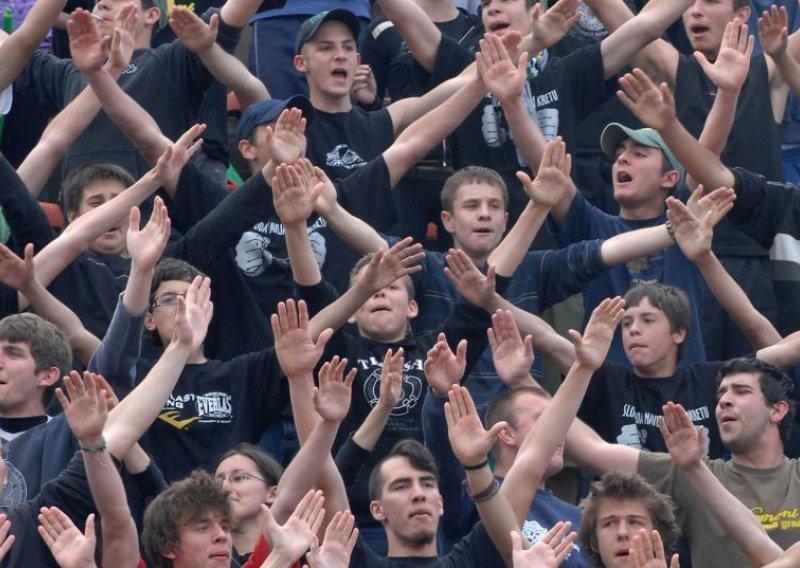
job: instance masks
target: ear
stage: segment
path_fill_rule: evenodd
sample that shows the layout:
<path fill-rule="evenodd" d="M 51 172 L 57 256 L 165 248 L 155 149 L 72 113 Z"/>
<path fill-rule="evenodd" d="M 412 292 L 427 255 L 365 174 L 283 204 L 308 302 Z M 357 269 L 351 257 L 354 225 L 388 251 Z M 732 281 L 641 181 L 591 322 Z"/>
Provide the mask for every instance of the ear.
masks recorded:
<path fill-rule="evenodd" d="M 437 498 L 437 510 L 440 517 L 443 516 L 444 512 L 443 502 L 443 498 L 440 493 Z"/>
<path fill-rule="evenodd" d="M 357 53 L 356 55 L 357 61 L 357 65 L 360 65 L 362 62 L 362 58 L 360 53 Z"/>
<path fill-rule="evenodd" d="M 72 223 L 78 216 L 76 211 L 69 211 L 67 215 L 67 216 L 69 223 Z"/>
<path fill-rule="evenodd" d="M 417 303 L 414 299 L 409 302 L 408 311 L 408 315 L 409 319 L 412 319 L 416 317 L 419 313 L 419 308 Z"/>
<path fill-rule="evenodd" d="M 308 72 L 308 66 L 303 54 L 299 54 L 294 56 L 293 62 L 295 69 L 300 72 L 304 74 Z"/>
<path fill-rule="evenodd" d="M 746 23 L 748 22 L 752 13 L 751 7 L 748 2 L 747 4 L 741 7 L 734 12 L 734 17 L 737 17 Z"/>
<path fill-rule="evenodd" d="M 680 180 L 680 173 L 676 170 L 670 170 L 663 173 L 662 176 L 662 188 L 667 188 L 671 192 L 675 189 Z"/>
<path fill-rule="evenodd" d="M 789 407 L 787 401 L 780 401 L 772 405 L 770 415 L 770 419 L 773 423 L 778 424 L 783 420 L 789 411 Z"/>
<path fill-rule="evenodd" d="M 382 523 L 385 522 L 386 518 L 381 505 L 379 501 L 374 500 L 370 502 L 370 512 L 375 520 Z"/>
<path fill-rule="evenodd" d="M 164 558 L 171 560 L 175 560 L 177 556 L 177 552 L 173 549 L 171 549 L 166 551 L 162 551 L 161 554 Z"/>
<path fill-rule="evenodd" d="M 515 446 L 516 442 L 516 437 L 509 427 L 505 427 L 500 429 L 497 438 L 498 443 L 500 443 L 506 446 Z"/>
<path fill-rule="evenodd" d="M 356 320 L 355 314 L 353 315 L 347 319 L 347 323 L 354 325 L 357 323 Z"/>
<path fill-rule="evenodd" d="M 268 488 L 265 503 L 266 504 L 271 507 L 274 503 L 277 497 L 278 486 L 275 485 Z"/>
<path fill-rule="evenodd" d="M 454 231 L 452 216 L 450 212 L 446 210 L 442 210 L 440 214 L 443 226 L 448 233 L 454 234 L 455 230 Z"/>
<path fill-rule="evenodd" d="M 242 156 L 247 160 L 256 160 L 255 150 L 248 140 L 240 140 L 238 143 L 238 148 Z"/>
<path fill-rule="evenodd" d="M 683 344 L 687 336 L 687 329 L 683 328 L 676 331 L 671 334 L 672 338 L 675 345 L 679 345 Z"/>
<path fill-rule="evenodd" d="M 144 327 L 149 331 L 156 331 L 156 325 L 153 318 L 152 314 L 148 311 L 145 315 L 144 322 Z"/>
<path fill-rule="evenodd" d="M 61 373 L 59 367 L 49 367 L 40 371 L 41 375 L 38 381 L 37 386 L 46 388 L 56 384 L 61 377 Z"/>
<path fill-rule="evenodd" d="M 161 10 L 154 6 L 144 10 L 144 16 L 143 23 L 147 26 L 156 27 L 160 19 L 161 15 Z"/>

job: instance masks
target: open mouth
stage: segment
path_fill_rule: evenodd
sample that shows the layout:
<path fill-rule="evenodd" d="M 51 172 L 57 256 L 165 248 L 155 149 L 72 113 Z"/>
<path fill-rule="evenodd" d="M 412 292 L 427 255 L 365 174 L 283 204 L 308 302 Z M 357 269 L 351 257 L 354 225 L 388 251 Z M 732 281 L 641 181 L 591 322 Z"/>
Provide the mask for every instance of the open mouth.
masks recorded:
<path fill-rule="evenodd" d="M 506 22 L 494 22 L 489 24 L 489 31 L 493 33 L 500 31 L 505 30 L 510 28 L 510 24 Z"/>
<path fill-rule="evenodd" d="M 489 235 L 493 233 L 492 229 L 490 228 L 483 227 L 481 228 L 477 228 L 472 232 L 479 234 L 484 234 Z"/>
<path fill-rule="evenodd" d="M 626 183 L 632 181 L 632 178 L 627 172 L 621 171 L 619 172 L 618 172 L 616 177 L 618 183 Z"/>
<path fill-rule="evenodd" d="M 342 79 L 346 79 L 348 74 L 346 70 L 337 68 L 332 71 L 332 75 L 337 78 Z"/>
<path fill-rule="evenodd" d="M 692 35 L 700 35 L 708 32 L 709 31 L 709 27 L 704 25 L 697 24 L 689 27 L 689 30 Z"/>

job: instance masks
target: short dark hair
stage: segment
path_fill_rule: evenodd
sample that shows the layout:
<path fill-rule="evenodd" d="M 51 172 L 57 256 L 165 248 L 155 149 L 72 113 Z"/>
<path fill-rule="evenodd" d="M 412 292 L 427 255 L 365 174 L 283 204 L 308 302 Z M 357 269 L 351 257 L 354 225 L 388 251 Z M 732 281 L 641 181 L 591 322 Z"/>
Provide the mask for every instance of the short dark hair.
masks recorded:
<path fill-rule="evenodd" d="M 20 313 L 7 316 L 0 321 L 0 339 L 27 344 L 36 365 L 36 372 L 53 367 L 58 368 L 60 377 L 68 373 L 72 367 L 72 353 L 69 341 L 63 331 L 53 324 L 33 313 Z M 45 408 L 49 406 L 53 399 L 57 382 L 44 390 L 43 403 Z"/>
<path fill-rule="evenodd" d="M 691 304 L 685 292 L 679 288 L 658 282 L 641 282 L 633 287 L 626 293 L 624 298 L 626 308 L 638 306 L 646 298 L 652 306 L 662 311 L 670 323 L 672 333 L 685 329 L 686 337 L 682 344 L 678 346 L 678 360 L 683 355 L 683 349 L 689 334 L 691 326 L 692 312 Z"/>
<path fill-rule="evenodd" d="M 61 189 L 62 199 L 62 207 L 66 213 L 77 213 L 86 187 L 91 184 L 98 181 L 116 181 L 120 183 L 126 188 L 132 185 L 135 181 L 130 173 L 118 165 L 108 163 L 88 164 L 77 167 L 70 171 L 62 183 Z"/>
<path fill-rule="evenodd" d="M 610 472 L 591 485 L 589 494 L 581 503 L 582 512 L 581 523 L 577 538 L 582 550 L 589 558 L 593 568 L 603 568 L 603 563 L 597 548 L 597 536 L 599 508 L 604 500 L 635 501 L 641 502 L 650 515 L 654 530 L 658 530 L 663 541 L 665 553 L 669 556 L 676 548 L 681 531 L 675 517 L 675 505 L 670 497 L 659 492 L 638 474 L 634 473 Z"/>
<path fill-rule="evenodd" d="M 144 515 L 142 539 L 142 546 L 149 565 L 155 568 L 170 568 L 173 562 L 164 557 L 164 553 L 175 549 L 179 546 L 181 528 L 187 523 L 197 520 L 208 514 L 215 514 L 225 521 L 229 521 L 231 516 L 230 506 L 225 492 L 206 471 L 196 470 L 188 477 L 172 484 L 149 504 Z"/>
<path fill-rule="evenodd" d="M 389 453 L 382 458 L 374 467 L 371 472 L 369 479 L 369 494 L 371 500 L 378 500 L 382 495 L 382 486 L 383 482 L 382 467 L 389 459 L 396 457 L 402 457 L 406 458 L 414 469 L 421 471 L 431 473 L 439 482 L 439 472 L 434 458 L 430 451 L 422 444 L 416 440 L 412 439 L 404 439 L 396 443 Z"/>
<path fill-rule="evenodd" d="M 733 11 L 734 10 L 735 11 L 747 6 L 752 8 L 750 0 L 732 0 Z"/>
<path fill-rule="evenodd" d="M 258 446 L 250 443 L 240 443 L 221 455 L 214 466 L 213 471 L 216 472 L 222 462 L 227 459 L 234 456 L 241 455 L 251 460 L 255 465 L 265 482 L 270 486 L 276 486 L 279 482 L 284 472 L 283 467 L 270 455 Z"/>
<path fill-rule="evenodd" d="M 516 428 L 517 418 L 512 411 L 512 407 L 516 399 L 523 394 L 531 394 L 549 400 L 553 397 L 544 389 L 538 386 L 528 386 L 515 389 L 510 389 L 494 397 L 487 406 L 484 417 L 484 423 L 486 428 L 490 428 L 496 424 L 503 421 L 507 422 L 510 426 Z"/>
<path fill-rule="evenodd" d="M 198 276 L 206 276 L 201 271 L 190 264 L 182 260 L 173 258 L 161 258 L 155 267 L 149 295 L 149 310 L 152 311 L 154 307 L 155 297 L 156 292 L 161 284 L 166 281 L 181 281 L 190 283 Z M 157 345 L 161 345 L 161 341 L 156 330 L 149 330 L 148 335 L 151 341 Z"/>
<path fill-rule="evenodd" d="M 785 447 L 788 442 L 792 428 L 796 411 L 796 395 L 794 382 L 789 376 L 773 365 L 751 357 L 744 357 L 730 360 L 724 363 L 719 369 L 716 381 L 717 390 L 723 379 L 730 375 L 743 373 L 750 374 L 757 374 L 759 378 L 759 384 L 767 406 L 771 406 L 779 402 L 785 402 L 788 407 L 788 412 L 779 424 L 780 437 Z"/>
<path fill-rule="evenodd" d="M 502 194 L 505 210 L 508 206 L 508 190 L 505 182 L 498 172 L 490 168 L 479 166 L 467 166 L 455 172 L 448 177 L 444 184 L 440 194 L 442 209 L 452 213 L 458 190 L 463 185 L 469 183 L 484 183 L 499 188 Z"/>

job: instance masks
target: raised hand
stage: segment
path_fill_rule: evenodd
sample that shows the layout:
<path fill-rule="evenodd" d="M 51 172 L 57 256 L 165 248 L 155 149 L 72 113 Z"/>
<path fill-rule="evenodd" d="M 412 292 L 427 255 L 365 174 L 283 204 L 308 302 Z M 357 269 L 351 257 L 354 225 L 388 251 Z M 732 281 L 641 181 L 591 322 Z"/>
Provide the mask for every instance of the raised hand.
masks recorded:
<path fill-rule="evenodd" d="M 113 37 L 112 35 L 111 48 L 107 64 L 112 74 L 121 73 L 127 68 L 130 63 L 135 45 L 135 35 L 139 19 L 139 15 L 136 4 L 132 3 L 126 3 L 120 10 L 115 19 Z"/>
<path fill-rule="evenodd" d="M 108 415 L 108 399 L 104 391 L 100 388 L 96 374 L 87 371 L 83 372 L 83 381 L 78 371 L 71 371 L 69 376 L 64 376 L 63 383 L 69 398 L 60 387 L 55 392 L 57 398 L 64 409 L 64 413 L 70 428 L 77 439 L 84 445 L 88 447 L 96 447 L 100 445 L 103 439 L 102 434 Z"/>
<path fill-rule="evenodd" d="M 444 396 L 450 390 L 451 386 L 460 382 L 465 372 L 466 360 L 467 340 L 461 340 L 454 355 L 448 344 L 444 333 L 439 333 L 436 344 L 428 351 L 424 366 L 425 376 L 431 389 L 439 396 Z"/>
<path fill-rule="evenodd" d="M 264 518 L 263 531 L 271 547 L 271 555 L 275 554 L 285 561 L 287 566 L 293 565 L 309 548 L 322 523 L 325 514 L 324 503 L 324 497 L 321 490 L 310 490 L 301 500 L 287 521 L 282 526 L 277 523 L 267 505 L 261 505 Z"/>
<path fill-rule="evenodd" d="M 94 513 L 88 516 L 83 534 L 68 516 L 57 507 L 42 507 L 38 516 L 39 523 L 38 532 L 51 552 L 56 561 L 61 568 L 88 568 L 95 567 L 95 549 L 96 545 L 95 518 Z"/>
<path fill-rule="evenodd" d="M 309 175 L 311 180 L 315 180 L 315 184 L 321 184 L 321 190 L 317 199 L 314 205 L 315 212 L 321 216 L 326 217 L 331 213 L 337 204 L 338 197 L 336 188 L 333 183 L 324 171 L 320 167 L 312 166 L 313 172 L 313 176 Z M 311 161 L 301 160 L 298 163 L 303 170 L 306 163 L 311 166 Z"/>
<path fill-rule="evenodd" d="M 375 100 L 377 96 L 377 83 L 369 65 L 363 63 L 358 65 L 355 72 L 354 79 L 351 89 L 351 95 L 355 97 L 360 103 L 367 105 L 372 104 Z"/>
<path fill-rule="evenodd" d="M 640 529 L 639 533 L 633 536 L 630 554 L 633 564 L 633 568 L 667 568 L 664 547 L 659 532 L 655 530 L 649 535 L 647 529 Z M 671 559 L 670 564 L 670 568 L 679 568 L 679 558 L 678 554 L 674 554 Z"/>
<path fill-rule="evenodd" d="M 18 291 L 23 291 L 29 287 L 35 277 L 33 258 L 34 246 L 31 242 L 25 246 L 24 253 L 24 260 L 19 258 L 11 249 L 0 243 L 0 282 Z"/>
<path fill-rule="evenodd" d="M 511 312 L 507 310 L 497 310 L 492 316 L 492 327 L 487 332 L 495 369 L 501 381 L 512 388 L 528 380 L 534 360 L 532 337 L 528 334 L 523 341 L 518 327 Z"/>
<path fill-rule="evenodd" d="M 313 212 L 315 203 L 324 186 L 318 183 L 314 183 L 316 177 L 313 172 L 313 167 L 307 159 L 302 159 L 297 163 L 306 162 L 307 167 L 301 168 L 287 164 L 282 164 L 276 168 L 276 174 L 272 181 L 272 190 L 274 207 L 279 217 L 284 225 L 305 222 Z"/>
<path fill-rule="evenodd" d="M 67 28 L 70 44 L 70 49 L 75 66 L 84 74 L 100 70 L 107 57 L 111 43 L 111 36 L 101 36 L 96 24 L 90 12 L 77 7 L 67 22 Z"/>
<path fill-rule="evenodd" d="M 705 428 L 695 426 L 688 414 L 680 404 L 669 402 L 662 407 L 663 415 L 658 418 L 658 425 L 668 450 L 673 460 L 680 469 L 687 470 L 699 466 L 702 458 L 705 453 Z"/>
<path fill-rule="evenodd" d="M 758 22 L 759 38 L 764 52 L 773 58 L 780 57 L 785 53 L 788 46 L 788 14 L 785 6 L 772 5 L 770 9 L 763 12 Z"/>
<path fill-rule="evenodd" d="M 674 98 L 667 84 L 663 83 L 658 87 L 643 70 L 637 68 L 631 73 L 627 73 L 619 80 L 622 90 L 617 91 L 617 95 L 620 100 L 645 126 L 659 130 L 663 130 L 676 119 Z"/>
<path fill-rule="evenodd" d="M 334 332 L 330 328 L 322 331 L 316 341 L 312 340 L 309 330 L 309 316 L 305 301 L 301 300 L 297 303 L 292 298 L 278 304 L 276 314 L 272 314 L 270 321 L 272 329 L 276 354 L 280 365 L 284 373 L 290 380 L 299 377 L 312 374 L 323 352 L 325 346 Z"/>
<path fill-rule="evenodd" d="M 319 373 L 319 386 L 314 388 L 313 399 L 315 408 L 324 421 L 337 423 L 342 421 L 348 413 L 351 401 L 352 383 L 356 375 L 357 370 L 353 368 L 344 377 L 344 372 L 348 362 L 346 358 L 342 359 L 335 355 L 332 360 L 323 365 Z"/>
<path fill-rule="evenodd" d="M 154 201 L 153 211 L 150 218 L 144 228 L 140 230 L 140 212 L 138 207 L 131 208 L 126 240 L 127 250 L 131 257 L 132 263 L 145 272 L 151 271 L 161 256 L 169 240 L 171 225 L 166 206 L 161 198 L 157 196 Z"/>
<path fill-rule="evenodd" d="M 310 555 L 308 557 L 310 568 L 347 568 L 354 548 L 358 538 L 359 529 L 355 527 L 355 517 L 347 510 L 337 512 L 326 528 L 323 542 L 321 548 L 316 538 L 312 542 Z"/>
<path fill-rule="evenodd" d="M 571 526 L 570 522 L 559 521 L 529 549 L 524 550 L 522 544 L 522 537 L 519 531 L 511 531 L 511 539 L 513 552 L 512 556 L 514 568 L 555 568 L 560 566 L 573 549 L 573 543 L 577 536 L 575 532 L 570 532 Z"/>
<path fill-rule="evenodd" d="M 498 435 L 501 430 L 508 427 L 507 422 L 501 421 L 493 425 L 488 431 L 484 429 L 473 400 L 467 388 L 459 385 L 454 385 L 448 392 L 448 400 L 445 404 L 445 415 L 448 428 L 448 436 L 454 454 L 465 467 L 474 466 L 485 461 L 489 453 L 495 444 Z"/>
<path fill-rule="evenodd" d="M 191 157 L 197 153 L 202 146 L 202 139 L 199 137 L 206 128 L 206 124 L 196 124 L 190 128 L 173 144 L 169 146 L 159 158 L 156 165 L 155 172 L 156 177 L 162 186 L 175 186 L 182 170 Z"/>
<path fill-rule="evenodd" d="M 614 335 L 615 330 L 624 315 L 624 300 L 620 297 L 604 299 L 593 311 L 583 335 L 573 329 L 569 331 L 575 350 L 576 362 L 582 366 L 597 370 L 604 362 Z"/>
<path fill-rule="evenodd" d="M 486 275 L 482 274 L 465 252 L 459 249 L 450 249 L 446 257 L 447 266 L 444 270 L 447 277 L 456 287 L 463 298 L 474 305 L 489 311 L 494 304 L 496 295 L 495 288 L 495 267 L 490 265 Z"/>
<path fill-rule="evenodd" d="M 307 141 L 305 136 L 306 120 L 299 108 L 291 108 L 282 110 L 274 127 L 267 126 L 267 148 L 272 162 L 276 166 L 283 163 L 293 163 L 305 155 Z"/>
<path fill-rule="evenodd" d="M 690 261 L 695 262 L 711 251 L 711 245 L 713 237 L 713 229 L 710 224 L 710 212 L 702 219 L 698 219 L 688 207 L 673 197 L 669 197 L 666 202 L 667 206 L 667 216 L 673 228 L 676 241 L 684 254 Z"/>
<path fill-rule="evenodd" d="M 581 19 L 581 14 L 577 11 L 579 0 L 560 0 L 545 11 L 543 5 L 537 2 L 531 12 L 531 29 L 534 40 L 539 49 L 548 48 L 560 41 L 570 28 Z"/>
<path fill-rule="evenodd" d="M 200 349 L 205 339 L 209 325 L 213 315 L 213 305 L 211 301 L 210 278 L 197 276 L 190 285 L 184 297 L 178 297 L 178 303 L 172 344 L 179 346 L 193 353 Z"/>
<path fill-rule="evenodd" d="M 519 171 L 515 174 L 523 185 L 523 189 L 531 200 L 536 204 L 551 208 L 558 203 L 572 184 L 571 175 L 571 155 L 566 152 L 566 145 L 559 135 L 555 140 L 547 144 L 535 179 L 531 181 L 530 177 L 523 171 Z"/>
<path fill-rule="evenodd" d="M 199 55 L 206 52 L 212 48 L 216 40 L 219 23 L 219 14 L 213 14 L 208 25 L 201 18 L 192 11 L 182 6 L 176 6 L 170 11 L 169 24 L 177 37 L 187 49 Z"/>
<path fill-rule="evenodd" d="M 386 250 L 381 249 L 375 253 L 370 261 L 361 272 L 357 282 L 374 293 L 385 288 L 398 279 L 419 271 L 423 268 L 418 263 L 424 258 L 425 254 L 422 250 L 422 244 L 414 243 L 412 237 L 407 237 Z"/>
<path fill-rule="evenodd" d="M 15 535 L 9 535 L 11 524 L 4 512 L 0 516 L 0 561 L 3 560 L 9 551 L 15 540 Z"/>
<path fill-rule="evenodd" d="M 694 51 L 695 57 L 705 73 L 719 89 L 734 92 L 738 92 L 746 79 L 749 69 L 754 43 L 754 36 L 748 36 L 748 26 L 741 20 L 736 18 L 726 25 L 720 49 L 717 57 L 712 65 L 701 51 Z"/>
<path fill-rule="evenodd" d="M 688 200 L 686 205 L 699 220 L 707 216 L 708 214 L 709 222 L 712 228 L 716 226 L 732 208 L 736 197 L 735 191 L 731 188 L 721 187 L 705 194 L 702 184 L 699 184 Z"/>
<path fill-rule="evenodd" d="M 521 97 L 527 77 L 528 54 L 524 51 L 520 56 L 516 67 L 499 37 L 488 32 L 480 42 L 481 51 L 476 56 L 476 61 L 478 73 L 482 80 L 485 88 L 494 94 L 502 104 L 509 102 Z"/>
<path fill-rule="evenodd" d="M 392 349 L 388 349 L 384 357 L 380 380 L 378 405 L 388 410 L 393 409 L 402 398 L 403 388 L 404 349 L 401 346 L 394 354 Z"/>

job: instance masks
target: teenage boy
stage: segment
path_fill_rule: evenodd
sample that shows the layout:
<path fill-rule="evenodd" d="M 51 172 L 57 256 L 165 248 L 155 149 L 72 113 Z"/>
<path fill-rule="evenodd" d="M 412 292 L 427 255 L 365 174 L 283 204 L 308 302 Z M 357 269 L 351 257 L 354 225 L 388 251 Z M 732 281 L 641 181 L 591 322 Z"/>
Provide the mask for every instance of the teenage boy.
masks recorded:
<path fill-rule="evenodd" d="M 699 135 L 716 99 L 722 98 L 740 101 L 732 118 L 730 135 L 721 137 L 713 147 L 724 163 L 743 167 L 776 181 L 783 181 L 779 125 L 783 120 L 789 88 L 787 81 L 772 58 L 762 53 L 752 56 L 747 79 L 741 87 L 733 90 L 724 88 L 725 77 L 720 75 L 721 50 L 727 24 L 733 20 L 747 22 L 753 8 L 748 0 L 695 0 L 683 14 L 683 24 L 696 57 L 682 55 L 670 44 L 662 40 L 655 41 L 638 52 L 631 62 L 634 66 L 642 68 L 659 83 L 666 82 L 676 96 L 678 120 L 695 136 Z M 768 256 L 769 247 L 755 241 L 747 231 L 724 225 L 715 238 L 715 250 L 728 271 L 736 275 L 742 286 L 758 307 L 774 321 L 781 315 L 783 302 L 777 302 L 770 280 L 762 276 L 770 270 Z M 703 331 L 712 350 L 709 357 L 723 359 L 748 353 L 747 343 L 716 302 L 707 301 L 708 312 Z M 622 1 L 606 2 L 589 2 L 607 29 L 614 30 L 632 15 Z M 795 32 L 790 36 L 786 54 L 795 59 L 800 58 L 800 34 Z M 779 269 L 774 271 L 773 277 L 780 277 Z"/>
<path fill-rule="evenodd" d="M 778 521 L 784 513 L 800 507 L 800 496 L 793 489 L 797 474 L 797 461 L 786 458 L 783 452 L 792 425 L 795 402 L 793 381 L 772 366 L 755 359 L 735 359 L 721 366 L 717 379 L 717 401 L 715 415 L 722 442 L 732 452 L 731 462 L 713 459 L 706 462 L 713 473 L 726 488 L 752 511 L 758 511 L 763 525 L 770 537 L 784 549 L 798 540 L 798 528 L 792 523 L 782 523 Z M 749 563 L 739 547 L 731 545 L 730 539 L 697 493 L 690 489 L 691 483 L 666 454 L 636 450 L 622 445 L 605 443 L 585 425 L 576 422 L 567 439 L 567 451 L 581 466 L 599 474 L 611 471 L 638 472 L 659 490 L 671 496 L 678 505 L 678 519 L 691 545 L 693 566 L 743 566 Z M 684 431 L 690 433 L 689 437 L 697 440 L 694 452 L 702 454 L 703 436 L 690 424 Z"/>

